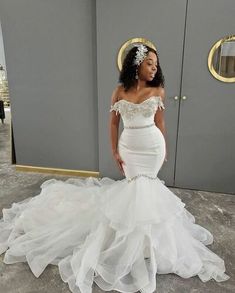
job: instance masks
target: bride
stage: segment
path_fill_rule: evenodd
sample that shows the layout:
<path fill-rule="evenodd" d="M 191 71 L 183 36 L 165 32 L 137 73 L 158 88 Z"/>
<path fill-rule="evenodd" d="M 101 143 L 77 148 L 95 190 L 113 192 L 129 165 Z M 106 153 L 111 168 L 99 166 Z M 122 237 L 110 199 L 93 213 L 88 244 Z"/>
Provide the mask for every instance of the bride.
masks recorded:
<path fill-rule="evenodd" d="M 139 45 L 132 48 L 125 57 L 120 77 L 121 84 L 113 91 L 110 109 L 110 132 L 112 152 L 114 159 L 124 176 L 123 180 L 114 180 L 108 177 L 98 178 L 70 178 L 65 181 L 53 179 L 43 182 L 40 194 L 17 203 L 13 203 L 9 209 L 3 209 L 3 217 L 0 221 L 0 254 L 5 253 L 3 260 L 5 264 L 20 262 L 27 262 L 33 274 L 38 278 L 49 264 L 57 265 L 62 280 L 67 283 L 72 293 L 90 293 L 94 282 L 104 291 L 116 290 L 122 292 L 138 292 L 150 293 L 156 290 L 156 274 L 174 273 L 183 278 L 198 276 L 203 283 L 213 279 L 220 283 L 230 278 L 225 272 L 225 261 L 205 246 L 213 243 L 213 235 L 206 229 L 195 223 L 195 217 L 185 208 L 185 204 L 156 176 L 167 158 L 167 151 L 165 139 L 164 110 L 164 80 L 156 51 L 146 45 Z M 118 140 L 118 128 L 121 116 L 124 128 Z"/>

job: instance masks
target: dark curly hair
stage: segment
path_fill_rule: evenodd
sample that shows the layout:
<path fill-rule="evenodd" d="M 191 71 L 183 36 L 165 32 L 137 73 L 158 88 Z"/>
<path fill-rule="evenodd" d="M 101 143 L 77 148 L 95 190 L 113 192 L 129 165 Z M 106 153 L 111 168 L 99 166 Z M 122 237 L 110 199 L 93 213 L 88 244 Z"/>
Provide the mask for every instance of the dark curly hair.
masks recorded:
<path fill-rule="evenodd" d="M 138 47 L 134 46 L 136 47 L 131 48 L 125 57 L 124 61 L 123 62 L 122 69 L 119 76 L 119 81 L 124 87 L 125 91 L 126 91 L 132 87 L 136 82 L 135 76 L 138 65 L 134 65 L 133 63 Z M 152 48 L 146 45 L 145 45 L 148 51 L 147 55 L 150 51 L 156 54 L 158 62 L 157 68 L 157 72 L 155 76 L 152 81 L 146 81 L 146 84 L 153 87 L 157 87 L 160 86 L 164 88 L 164 84 L 165 82 L 163 74 L 160 66 L 159 59 L 157 52 Z"/>

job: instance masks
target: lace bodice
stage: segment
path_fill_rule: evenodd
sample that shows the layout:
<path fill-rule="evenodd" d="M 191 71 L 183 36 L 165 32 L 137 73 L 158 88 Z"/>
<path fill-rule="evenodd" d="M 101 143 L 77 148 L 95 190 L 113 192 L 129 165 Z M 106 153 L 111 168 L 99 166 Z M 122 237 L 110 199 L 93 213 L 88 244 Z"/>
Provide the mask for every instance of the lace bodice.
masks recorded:
<path fill-rule="evenodd" d="M 152 96 L 140 103 L 134 103 L 123 99 L 116 102 L 110 107 L 110 112 L 115 111 L 117 116 L 118 112 L 122 115 L 121 116 L 125 127 L 126 126 L 136 125 L 141 125 L 153 122 L 154 118 L 154 115 L 158 108 L 163 109 L 165 109 L 161 96 Z"/>

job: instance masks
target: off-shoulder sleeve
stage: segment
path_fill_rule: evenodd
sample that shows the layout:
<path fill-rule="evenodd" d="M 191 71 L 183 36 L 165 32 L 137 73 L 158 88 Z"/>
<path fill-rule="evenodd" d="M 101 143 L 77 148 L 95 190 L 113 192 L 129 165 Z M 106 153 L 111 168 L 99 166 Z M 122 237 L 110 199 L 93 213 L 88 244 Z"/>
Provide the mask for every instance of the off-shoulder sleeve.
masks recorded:
<path fill-rule="evenodd" d="M 158 107 L 163 110 L 164 109 L 165 109 L 164 103 L 163 102 L 161 96 L 159 96 L 158 101 Z"/>
<path fill-rule="evenodd" d="M 115 111 L 117 116 L 119 110 L 119 106 L 117 102 L 115 103 L 114 104 L 110 106 L 110 108 L 109 112 Z"/>

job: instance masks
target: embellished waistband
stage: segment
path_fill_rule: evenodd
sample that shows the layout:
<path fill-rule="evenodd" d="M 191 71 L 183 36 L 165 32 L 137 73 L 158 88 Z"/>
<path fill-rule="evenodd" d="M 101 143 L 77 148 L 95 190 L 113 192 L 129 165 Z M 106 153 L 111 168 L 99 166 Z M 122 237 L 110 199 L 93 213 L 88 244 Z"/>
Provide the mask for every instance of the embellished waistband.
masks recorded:
<path fill-rule="evenodd" d="M 155 123 L 152 123 L 152 124 L 141 126 L 124 126 L 124 128 L 131 129 L 136 129 L 150 127 L 155 125 Z"/>

